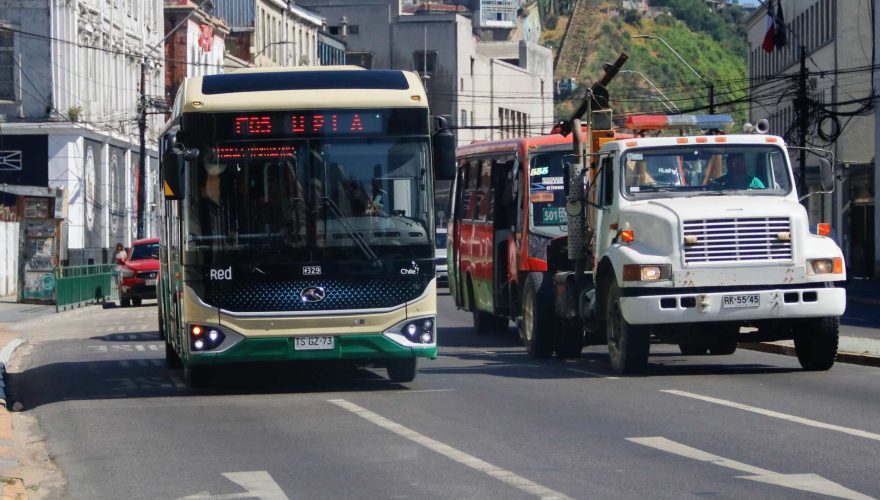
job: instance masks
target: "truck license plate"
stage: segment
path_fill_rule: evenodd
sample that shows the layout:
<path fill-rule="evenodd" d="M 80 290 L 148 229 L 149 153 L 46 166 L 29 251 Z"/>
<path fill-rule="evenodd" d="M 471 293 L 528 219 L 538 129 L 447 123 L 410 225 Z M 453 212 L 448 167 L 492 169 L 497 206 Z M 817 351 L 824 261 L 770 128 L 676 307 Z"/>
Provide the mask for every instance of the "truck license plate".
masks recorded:
<path fill-rule="evenodd" d="M 331 336 L 310 336 L 306 337 L 294 337 L 294 350 L 332 350 L 335 346 L 335 337 Z"/>
<path fill-rule="evenodd" d="M 724 295 L 722 299 L 722 308 L 755 308 L 760 306 L 760 294 L 749 294 L 747 295 Z"/>

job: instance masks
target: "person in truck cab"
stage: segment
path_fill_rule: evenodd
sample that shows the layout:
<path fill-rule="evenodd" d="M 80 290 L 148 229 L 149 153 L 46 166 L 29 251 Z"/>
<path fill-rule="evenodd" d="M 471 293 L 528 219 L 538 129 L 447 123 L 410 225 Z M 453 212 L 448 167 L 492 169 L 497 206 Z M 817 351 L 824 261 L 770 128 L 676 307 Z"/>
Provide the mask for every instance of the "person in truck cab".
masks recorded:
<path fill-rule="evenodd" d="M 710 186 L 715 189 L 766 189 L 764 183 L 758 178 L 748 174 L 744 155 L 738 153 L 728 155 L 726 163 L 727 170 L 725 174 L 710 181 Z"/>

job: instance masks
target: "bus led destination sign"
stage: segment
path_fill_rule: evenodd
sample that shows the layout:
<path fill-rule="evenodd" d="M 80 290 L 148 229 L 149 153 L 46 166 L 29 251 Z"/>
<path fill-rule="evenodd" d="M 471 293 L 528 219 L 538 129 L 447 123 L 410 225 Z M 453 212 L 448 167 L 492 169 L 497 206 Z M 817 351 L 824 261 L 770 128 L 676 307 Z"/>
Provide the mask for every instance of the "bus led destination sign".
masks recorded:
<path fill-rule="evenodd" d="M 228 124 L 228 131 L 235 137 L 290 137 L 344 135 L 365 135 L 382 134 L 387 132 L 387 122 L 385 114 L 381 112 L 371 111 L 365 112 L 303 113 L 264 113 L 241 115 L 234 116 Z"/>

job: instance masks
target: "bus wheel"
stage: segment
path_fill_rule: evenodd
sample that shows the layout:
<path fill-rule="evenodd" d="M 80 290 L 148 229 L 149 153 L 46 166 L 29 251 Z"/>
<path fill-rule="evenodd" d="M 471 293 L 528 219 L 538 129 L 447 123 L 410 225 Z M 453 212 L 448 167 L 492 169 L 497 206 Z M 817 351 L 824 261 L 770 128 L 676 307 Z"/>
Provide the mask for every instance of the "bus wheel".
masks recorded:
<path fill-rule="evenodd" d="M 389 379 L 395 382 L 409 382 L 413 381 L 416 375 L 417 362 L 417 358 L 413 357 L 414 358 L 401 358 L 389 359 L 386 364 Z"/>
<path fill-rule="evenodd" d="M 182 362 L 179 356 L 170 343 L 166 341 L 165 344 L 165 362 L 167 367 L 171 369 L 178 369 L 182 367 Z"/>
<path fill-rule="evenodd" d="M 822 318 L 813 318 L 796 323 L 794 341 L 796 354 L 799 361 L 804 370 L 813 371 L 824 371 L 830 369 L 833 365 L 837 355 L 839 335 L 839 317 L 824 317 Z"/>
<path fill-rule="evenodd" d="M 184 365 L 184 378 L 186 385 L 192 388 L 199 388 L 206 387 L 210 384 L 212 377 L 212 373 L 210 367 L 206 366 L 200 366 Z"/>
<path fill-rule="evenodd" d="M 618 284 L 612 280 L 606 289 L 606 327 L 607 339 L 612 370 L 618 374 L 634 374 L 643 372 L 647 366 L 650 344 L 649 329 L 643 325 L 629 325 L 622 316 L 620 304 L 620 297 L 621 293 Z"/>
<path fill-rule="evenodd" d="M 690 342 L 686 343 L 679 343 L 679 349 L 683 355 L 705 355 L 709 349 L 708 343 L 700 342 Z"/>
<path fill-rule="evenodd" d="M 162 315 L 160 310 L 160 312 L 158 316 L 158 330 L 160 339 L 165 340 L 166 338 L 164 323 Z"/>
<path fill-rule="evenodd" d="M 550 357 L 553 352 L 553 327 L 556 323 L 552 303 L 552 298 L 542 286 L 544 282 L 544 275 L 540 273 L 529 273 L 523 287 L 522 310 L 522 320 L 520 326 L 520 335 L 527 351 L 532 357 L 539 358 Z"/>

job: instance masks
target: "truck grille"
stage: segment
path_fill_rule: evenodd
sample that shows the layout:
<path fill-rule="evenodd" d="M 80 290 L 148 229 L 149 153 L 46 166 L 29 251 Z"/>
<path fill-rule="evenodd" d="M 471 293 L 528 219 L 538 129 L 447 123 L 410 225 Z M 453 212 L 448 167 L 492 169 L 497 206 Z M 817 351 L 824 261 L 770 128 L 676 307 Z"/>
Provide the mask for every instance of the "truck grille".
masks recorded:
<path fill-rule="evenodd" d="M 783 217 L 752 217 L 748 218 L 702 219 L 684 221 L 684 230 L 685 242 L 684 246 L 685 260 L 686 264 L 747 261 L 790 261 L 792 257 L 792 248 L 790 234 L 790 219 Z M 789 234 L 789 239 L 780 238 L 781 233 Z M 686 243 L 690 238 L 691 242 L 695 236 L 696 243 Z"/>

